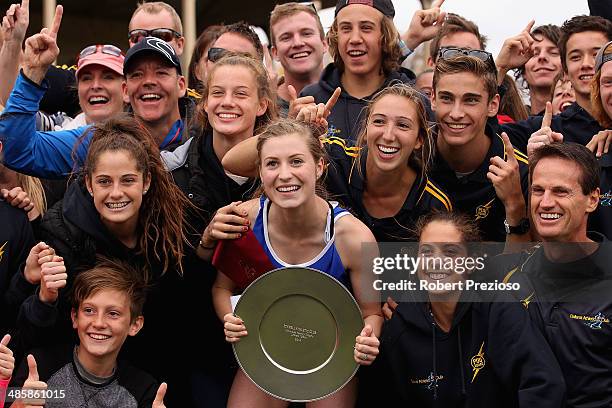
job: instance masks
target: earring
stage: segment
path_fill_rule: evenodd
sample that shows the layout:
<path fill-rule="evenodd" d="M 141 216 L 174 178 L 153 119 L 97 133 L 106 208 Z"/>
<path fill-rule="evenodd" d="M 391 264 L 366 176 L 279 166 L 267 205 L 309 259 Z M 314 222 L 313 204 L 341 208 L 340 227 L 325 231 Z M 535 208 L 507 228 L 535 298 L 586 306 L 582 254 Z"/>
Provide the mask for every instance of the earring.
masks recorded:
<path fill-rule="evenodd" d="M 93 191 L 89 191 L 90 196 L 93 197 Z"/>
<path fill-rule="evenodd" d="M 148 190 L 144 189 L 146 190 L 143 190 L 143 195 L 145 195 L 146 194 Z"/>

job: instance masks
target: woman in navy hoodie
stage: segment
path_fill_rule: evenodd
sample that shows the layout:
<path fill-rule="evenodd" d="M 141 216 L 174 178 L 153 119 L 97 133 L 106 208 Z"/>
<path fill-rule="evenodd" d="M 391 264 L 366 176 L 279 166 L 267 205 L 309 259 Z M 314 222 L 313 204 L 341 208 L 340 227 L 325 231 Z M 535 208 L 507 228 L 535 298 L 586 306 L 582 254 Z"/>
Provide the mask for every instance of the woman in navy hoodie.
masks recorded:
<path fill-rule="evenodd" d="M 416 293 L 413 302 L 400 303 L 382 330 L 378 369 L 385 373 L 387 392 L 374 396 L 379 403 L 382 397 L 396 404 L 400 401 L 417 407 L 560 407 L 564 405 L 565 386 L 558 364 L 546 341 L 530 320 L 526 311 L 520 303 L 511 299 L 480 302 L 467 301 L 465 292 L 458 291 L 427 291 L 420 299 Z M 420 257 L 447 258 L 477 256 L 468 249 L 468 243 L 479 240 L 477 227 L 463 215 L 447 212 L 434 212 L 421 218 L 417 224 Z M 450 283 L 465 280 L 466 276 L 453 270 L 439 269 L 420 269 L 417 278 L 430 282 Z"/>

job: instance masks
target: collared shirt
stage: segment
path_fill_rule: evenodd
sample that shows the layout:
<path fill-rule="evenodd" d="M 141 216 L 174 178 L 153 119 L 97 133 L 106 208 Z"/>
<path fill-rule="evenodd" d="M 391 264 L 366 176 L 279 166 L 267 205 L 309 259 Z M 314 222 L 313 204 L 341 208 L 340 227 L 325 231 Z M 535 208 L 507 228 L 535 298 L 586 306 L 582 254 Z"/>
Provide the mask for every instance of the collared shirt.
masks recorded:
<path fill-rule="evenodd" d="M 483 161 L 475 171 L 462 177 L 458 177 L 456 173 L 438 152 L 435 158 L 431 176 L 447 191 L 457 210 L 465 213 L 478 224 L 484 241 L 505 241 L 506 235 L 503 223 L 505 218 L 505 209 L 503 204 L 497 196 L 493 184 L 487 177 L 491 158 L 495 156 L 501 157 L 506 160 L 505 146 L 502 138 L 493 132 L 491 127 L 487 126 L 485 130 L 486 135 L 491 139 L 491 145 Z M 515 156 L 518 161 L 523 195 L 527 197 L 528 181 L 528 165 L 527 156 L 518 149 L 514 149 Z"/>

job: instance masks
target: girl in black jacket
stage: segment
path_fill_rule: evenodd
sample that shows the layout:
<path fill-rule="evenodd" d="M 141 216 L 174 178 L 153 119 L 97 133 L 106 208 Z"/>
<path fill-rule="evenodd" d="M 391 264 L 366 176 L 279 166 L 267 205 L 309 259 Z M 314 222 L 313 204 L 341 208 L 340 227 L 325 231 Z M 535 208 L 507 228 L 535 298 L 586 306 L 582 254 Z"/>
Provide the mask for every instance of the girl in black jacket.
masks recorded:
<path fill-rule="evenodd" d="M 163 379 L 174 371 L 171 365 L 181 339 L 176 333 L 183 324 L 184 283 L 181 278 L 183 255 L 186 247 L 184 214 L 189 203 L 163 167 L 158 148 L 144 126 L 132 117 L 124 116 L 96 125 L 81 176 L 69 186 L 64 199 L 46 213 L 41 226 L 44 241 L 64 260 L 68 275 L 66 289 L 61 289 L 58 301 L 52 304 L 42 302 L 37 291 L 26 300 L 21 307 L 18 323 L 28 347 L 68 342 L 74 332 L 71 327 L 68 294 L 76 275 L 94 266 L 98 255 L 125 260 L 142 272 L 150 287 L 144 313 L 147 324 L 139 336 L 126 343 L 125 356 L 136 365 Z M 159 353 L 159 344 L 164 344 L 166 353 Z"/>
<path fill-rule="evenodd" d="M 495 298 L 495 302 L 466 302 L 461 290 L 448 291 L 429 291 L 423 294 L 428 301 L 422 302 L 415 293 L 415 302 L 400 303 L 383 329 L 378 369 L 386 376 L 386 392 L 373 396 L 378 400 L 386 398 L 395 405 L 399 403 L 421 407 L 562 407 L 564 403 L 565 387 L 558 364 L 548 345 L 519 302 Z M 435 212 L 420 219 L 417 224 L 420 257 L 446 258 L 476 256 L 469 252 L 467 243 L 478 240 L 477 227 L 462 214 Z M 419 280 L 444 283 L 465 281 L 466 277 L 452 270 L 423 268 L 418 271 Z"/>

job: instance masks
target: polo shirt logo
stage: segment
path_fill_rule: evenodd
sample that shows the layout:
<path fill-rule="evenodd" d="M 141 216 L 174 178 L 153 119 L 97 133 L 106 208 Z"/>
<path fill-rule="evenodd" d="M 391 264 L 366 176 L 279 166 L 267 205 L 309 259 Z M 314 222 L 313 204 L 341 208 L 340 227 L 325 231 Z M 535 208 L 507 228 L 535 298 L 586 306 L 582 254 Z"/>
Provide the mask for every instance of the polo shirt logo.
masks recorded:
<path fill-rule="evenodd" d="M 342 130 L 336 127 L 332 124 L 328 127 L 327 136 L 330 137 L 334 136 L 342 132 Z"/>
<path fill-rule="evenodd" d="M 570 319 L 578 320 L 583 321 L 586 326 L 594 330 L 598 330 L 602 328 L 603 323 L 609 324 L 610 322 L 609 318 L 608 318 L 600 312 L 599 312 L 594 316 L 577 315 L 572 313 L 569 314 Z"/>
<path fill-rule="evenodd" d="M 484 355 L 484 340 L 483 342 L 478 353 L 472 357 L 470 362 L 472 367 L 473 373 L 472 383 L 473 383 L 476 377 L 482 368 L 483 369 L 485 367 L 486 361 Z"/>
<path fill-rule="evenodd" d="M 608 207 L 612 206 L 612 191 L 608 191 L 607 193 L 602 194 L 601 193 L 599 199 L 600 197 L 599 205 L 601 206 Z"/>
<path fill-rule="evenodd" d="M 486 218 L 489 214 L 490 209 L 494 202 L 495 198 L 494 198 L 485 204 L 481 205 L 476 208 L 475 216 L 475 220 L 478 220 Z"/>
<path fill-rule="evenodd" d="M 1 263 L 5 250 L 5 248 L 8 243 L 8 241 L 6 241 L 0 248 L 0 261 Z"/>
<path fill-rule="evenodd" d="M 533 291 L 530 295 L 525 298 L 526 299 L 521 300 L 521 304 L 526 308 L 524 309 L 528 309 L 530 303 L 535 295 L 535 294 Z"/>

